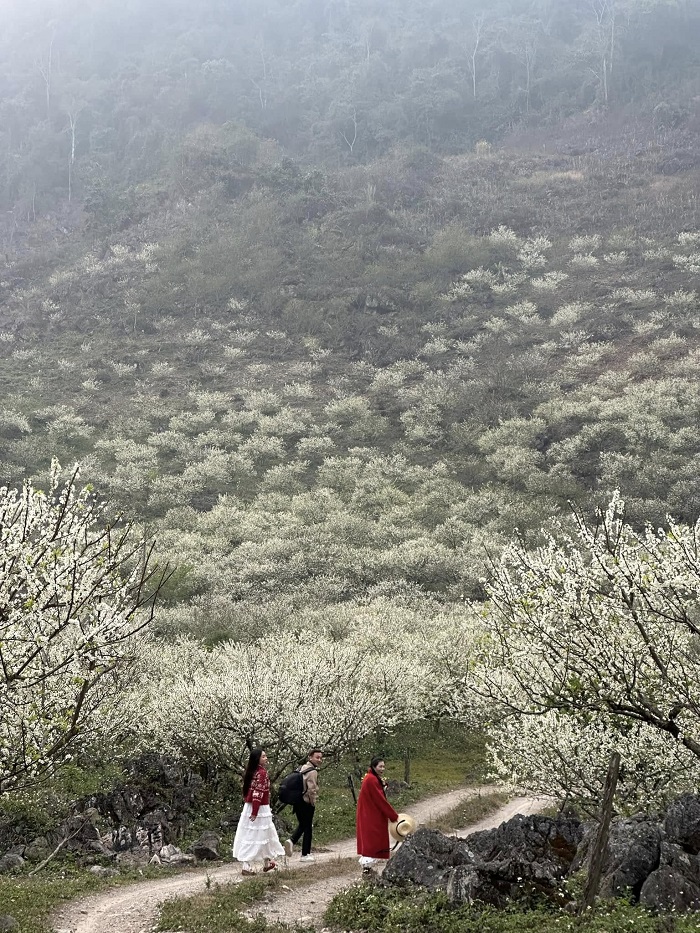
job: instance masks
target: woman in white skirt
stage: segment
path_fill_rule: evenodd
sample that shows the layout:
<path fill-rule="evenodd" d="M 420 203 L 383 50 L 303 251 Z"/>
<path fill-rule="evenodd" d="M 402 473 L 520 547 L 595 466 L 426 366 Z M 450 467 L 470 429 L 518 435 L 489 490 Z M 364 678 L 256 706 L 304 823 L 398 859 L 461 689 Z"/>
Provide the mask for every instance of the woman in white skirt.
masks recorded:
<path fill-rule="evenodd" d="M 263 859 L 263 871 L 267 872 L 276 869 L 275 859 L 284 855 L 284 850 L 280 842 L 272 818 L 270 806 L 270 780 L 266 769 L 268 758 L 263 748 L 254 748 L 251 752 L 244 776 L 243 785 L 244 806 L 238 823 L 233 846 L 233 857 L 243 863 L 242 874 L 247 876 L 256 874 L 252 864 L 258 860 Z"/>

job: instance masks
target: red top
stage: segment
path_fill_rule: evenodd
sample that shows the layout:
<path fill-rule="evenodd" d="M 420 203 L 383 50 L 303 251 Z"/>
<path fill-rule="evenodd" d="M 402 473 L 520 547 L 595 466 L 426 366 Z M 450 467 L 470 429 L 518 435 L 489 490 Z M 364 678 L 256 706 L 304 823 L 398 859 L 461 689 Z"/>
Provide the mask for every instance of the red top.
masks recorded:
<path fill-rule="evenodd" d="M 388 822 L 398 820 L 398 814 L 387 800 L 383 786 L 377 775 L 371 769 L 363 779 L 358 800 L 356 825 L 357 835 L 357 853 L 362 856 L 380 859 L 388 859 L 390 854 Z"/>
<path fill-rule="evenodd" d="M 270 801 L 270 780 L 268 774 L 264 767 L 259 767 L 254 776 L 245 798 L 245 802 L 252 804 L 252 816 L 256 816 L 261 805 L 269 805 Z"/>

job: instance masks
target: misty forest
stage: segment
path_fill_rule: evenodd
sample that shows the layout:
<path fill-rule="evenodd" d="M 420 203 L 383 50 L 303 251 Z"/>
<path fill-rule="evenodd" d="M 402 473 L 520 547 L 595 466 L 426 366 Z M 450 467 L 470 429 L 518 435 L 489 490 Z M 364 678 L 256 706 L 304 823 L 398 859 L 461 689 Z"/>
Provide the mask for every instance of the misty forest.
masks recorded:
<path fill-rule="evenodd" d="M 220 834 L 227 859 L 241 804 L 241 779 L 251 747 L 266 747 L 273 786 L 316 745 L 327 756 L 317 816 L 319 845 L 354 833 L 353 784 L 381 750 L 401 805 L 468 783 L 546 797 L 548 818 L 590 820 L 602 851 L 627 818 L 687 804 L 692 829 L 673 837 L 668 817 L 648 870 L 684 877 L 685 891 L 651 897 L 649 881 L 610 882 L 611 847 L 601 891 L 627 897 L 591 911 L 585 929 L 691 930 L 700 899 L 700 462 L 700 0 L 0 0 L 0 914 L 26 933 L 46 933 L 57 902 L 116 882 L 164 843 L 186 849 L 203 830 Z M 492 913 L 448 895 L 354 888 L 334 900 L 323 923 L 342 930 L 515 933 L 568 927 L 596 871 L 593 841 L 554 899 L 517 877 L 509 911 Z M 252 890 L 221 913 L 198 901 L 160 919 L 159 930 L 262 931 L 241 910 L 265 892 Z"/>

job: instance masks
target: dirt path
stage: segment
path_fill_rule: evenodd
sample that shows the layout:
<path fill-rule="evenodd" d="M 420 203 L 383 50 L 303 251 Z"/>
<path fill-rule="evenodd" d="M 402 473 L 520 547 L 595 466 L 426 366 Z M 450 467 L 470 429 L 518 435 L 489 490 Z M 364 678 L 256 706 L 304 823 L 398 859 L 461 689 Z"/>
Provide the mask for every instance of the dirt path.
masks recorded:
<path fill-rule="evenodd" d="M 54 915 L 53 926 L 56 933 L 150 933 L 157 922 L 160 905 L 164 900 L 201 893 L 208 883 L 234 883 L 241 880 L 240 867 L 236 862 L 217 867 L 187 872 L 170 877 L 136 883 L 125 888 L 110 890 L 69 904 Z M 328 902 L 337 891 L 350 886 L 357 877 L 358 871 L 355 861 L 338 866 L 339 874 L 307 886 L 294 888 L 270 901 L 259 905 L 255 912 L 271 919 L 292 923 L 302 916 L 313 921 L 321 917 Z M 450 811 L 465 799 L 481 792 L 489 793 L 493 788 L 462 788 L 413 804 L 410 809 L 420 824 L 426 824 Z M 537 809 L 538 803 L 532 798 L 516 798 L 486 819 L 464 830 L 461 834 L 495 826 L 519 812 L 528 813 Z M 351 838 L 337 842 L 327 851 L 318 854 L 316 863 L 346 860 L 355 856 L 355 839 Z M 297 854 L 290 861 L 290 867 L 300 867 Z"/>

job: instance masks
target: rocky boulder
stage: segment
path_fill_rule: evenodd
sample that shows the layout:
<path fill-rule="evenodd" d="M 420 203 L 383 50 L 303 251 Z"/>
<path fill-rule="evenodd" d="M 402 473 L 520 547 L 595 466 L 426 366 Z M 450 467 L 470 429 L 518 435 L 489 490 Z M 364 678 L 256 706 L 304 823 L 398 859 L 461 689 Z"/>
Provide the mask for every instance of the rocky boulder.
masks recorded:
<path fill-rule="evenodd" d="M 568 873 L 584 833 L 580 821 L 570 818 L 551 818 L 540 815 L 523 816 L 517 815 L 494 830 L 488 830 L 470 835 L 465 839 L 471 861 L 491 866 L 491 870 L 507 878 L 541 882 L 548 886 L 555 885 Z"/>
<path fill-rule="evenodd" d="M 382 877 L 383 883 L 398 884 L 411 884 L 422 887 L 430 891 L 447 890 L 450 875 L 456 866 L 469 862 L 469 856 L 465 841 L 454 837 L 446 836 L 435 830 L 420 828 L 398 849 L 385 867 Z"/>
<path fill-rule="evenodd" d="M 194 863 L 195 859 L 194 855 L 185 854 L 176 846 L 170 844 L 161 848 L 159 854 L 160 859 L 163 864 L 174 866 L 180 866 Z"/>
<path fill-rule="evenodd" d="M 646 879 L 659 865 L 662 836 L 661 826 L 644 815 L 639 815 L 628 818 L 615 819 L 611 824 L 599 893 L 603 897 L 631 896 L 636 900 Z M 572 873 L 587 866 L 591 848 L 597 836 L 597 824 L 587 824 L 582 842 L 572 865 Z"/>
<path fill-rule="evenodd" d="M 218 851 L 218 847 L 221 842 L 220 838 L 215 832 L 205 831 L 200 836 L 190 847 L 187 851 L 195 856 L 196 859 L 212 861 L 220 859 L 221 857 Z"/>
<path fill-rule="evenodd" d="M 663 866 L 650 874 L 642 886 L 639 900 L 641 904 L 651 909 L 664 911 L 681 912 L 700 909 L 700 887 L 690 881 L 682 874 L 667 866 Z"/>
<path fill-rule="evenodd" d="M 382 884 L 415 884 L 430 890 L 444 890 L 454 903 L 482 902 L 503 908 L 510 901 L 531 894 L 561 898 L 561 881 L 587 867 L 598 830 L 595 824 L 582 825 L 575 817 L 552 818 L 537 816 L 517 816 L 493 830 L 477 832 L 463 840 L 423 828 L 405 842 L 383 872 Z M 686 794 L 674 801 L 664 814 L 642 814 L 612 820 L 599 892 L 600 897 L 630 897 L 653 910 L 681 912 L 700 909 L 700 796 Z"/>
<path fill-rule="evenodd" d="M 6 874 L 15 873 L 21 871 L 25 863 L 25 861 L 20 855 L 9 853 L 0 858 L 0 874 Z"/>
<path fill-rule="evenodd" d="M 697 855 L 700 851 L 700 797 L 689 794 L 684 794 L 672 802 L 668 808 L 663 823 L 664 832 L 667 839 L 681 846 L 686 852 Z"/>
<path fill-rule="evenodd" d="M 38 861 L 44 858 L 50 853 L 51 849 L 48 839 L 42 835 L 34 838 L 25 848 L 24 857 L 29 860 L 34 861 Z"/>
<path fill-rule="evenodd" d="M 439 832 L 422 829 L 404 843 L 384 870 L 383 883 L 411 883 L 432 890 L 444 890 L 455 903 L 473 903 L 477 901 L 502 907 L 519 892 L 536 890 L 546 895 L 554 896 L 562 879 L 567 875 L 582 837 L 582 826 L 576 819 L 554 819 L 538 816 L 517 816 L 494 830 L 476 833 L 464 839 L 444 836 Z"/>

